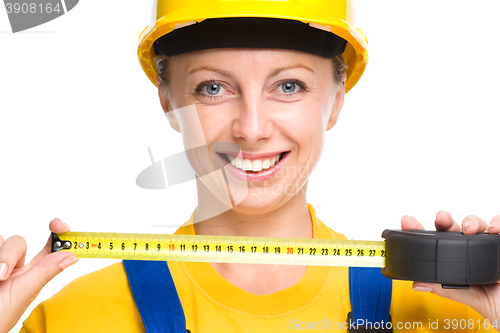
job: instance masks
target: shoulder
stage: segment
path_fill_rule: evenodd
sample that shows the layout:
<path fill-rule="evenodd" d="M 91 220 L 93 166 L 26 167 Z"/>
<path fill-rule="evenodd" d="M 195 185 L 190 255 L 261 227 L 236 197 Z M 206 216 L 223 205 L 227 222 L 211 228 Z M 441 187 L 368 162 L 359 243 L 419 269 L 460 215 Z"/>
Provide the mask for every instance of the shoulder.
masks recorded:
<path fill-rule="evenodd" d="M 82 276 L 74 280 L 64 287 L 55 295 L 44 302 L 46 307 L 56 306 L 71 301 L 71 303 L 77 303 L 76 308 L 79 310 L 85 311 L 99 307 L 104 307 L 108 304 L 124 301 L 129 298 L 133 300 L 129 287 L 127 277 L 122 262 L 119 262 Z"/>
<path fill-rule="evenodd" d="M 332 229 L 328 227 L 326 227 L 327 231 L 331 236 L 331 238 L 335 239 L 346 240 L 347 240 L 347 237 L 344 235 L 335 231 Z"/>
<path fill-rule="evenodd" d="M 48 332 L 59 330 L 63 331 L 71 327 L 77 328 L 81 331 L 105 330 L 109 329 L 114 330 L 118 327 L 122 327 L 126 330 L 132 332 L 143 330 L 141 319 L 131 292 L 122 262 L 119 262 L 76 279 L 64 287 L 55 295 L 39 304 L 23 324 L 26 329 L 31 332 L 39 332 L 38 327 L 43 324 Z"/>
<path fill-rule="evenodd" d="M 52 298 L 54 299 L 63 298 L 70 294 L 74 295 L 79 294 L 84 294 L 90 297 L 99 297 L 99 293 L 103 291 L 113 291 L 120 290 L 129 285 L 122 262 L 119 262 L 82 276 L 76 279 L 67 285 L 57 294 Z"/>
<path fill-rule="evenodd" d="M 324 224 L 317 216 L 315 210 L 311 204 L 307 203 L 307 205 L 310 215 L 312 223 L 313 231 L 313 239 L 333 239 L 346 240 L 347 238 L 342 234 L 336 232 Z"/>
<path fill-rule="evenodd" d="M 342 240 L 347 240 L 347 237 L 344 235 L 335 231 L 329 227 L 324 224 L 319 218 L 317 218 L 317 222 L 314 228 L 316 228 L 313 230 L 317 233 L 314 237 L 315 238 L 326 238 Z"/>

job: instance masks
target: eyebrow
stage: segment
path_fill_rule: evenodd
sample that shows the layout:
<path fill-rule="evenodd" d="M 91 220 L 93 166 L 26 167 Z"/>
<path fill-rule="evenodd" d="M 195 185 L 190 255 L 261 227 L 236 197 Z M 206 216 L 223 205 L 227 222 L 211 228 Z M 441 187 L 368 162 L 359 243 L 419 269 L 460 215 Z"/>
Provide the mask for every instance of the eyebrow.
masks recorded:
<path fill-rule="evenodd" d="M 292 65 L 279 68 L 278 68 L 274 70 L 268 75 L 266 79 L 276 76 L 283 71 L 296 68 L 302 68 L 307 70 L 313 73 L 315 73 L 314 70 L 307 66 L 300 64 L 294 64 Z"/>
<path fill-rule="evenodd" d="M 218 73 L 223 76 L 225 76 L 229 78 L 233 78 L 233 75 L 228 71 L 223 70 L 215 68 L 208 66 L 199 66 L 189 71 L 188 74 L 190 74 L 194 73 L 198 71 L 204 71 L 202 70 L 208 71 L 212 71 Z"/>
<path fill-rule="evenodd" d="M 230 78 L 234 78 L 231 72 L 212 67 L 208 66 L 200 66 L 190 70 L 190 71 L 187 73 L 192 74 L 198 71 L 210 71 L 218 73 L 223 76 Z M 302 68 L 307 70 L 315 74 L 314 70 L 307 66 L 300 64 L 294 64 L 292 65 L 278 68 L 274 70 L 268 75 L 266 79 L 276 76 L 283 71 L 296 68 Z"/>

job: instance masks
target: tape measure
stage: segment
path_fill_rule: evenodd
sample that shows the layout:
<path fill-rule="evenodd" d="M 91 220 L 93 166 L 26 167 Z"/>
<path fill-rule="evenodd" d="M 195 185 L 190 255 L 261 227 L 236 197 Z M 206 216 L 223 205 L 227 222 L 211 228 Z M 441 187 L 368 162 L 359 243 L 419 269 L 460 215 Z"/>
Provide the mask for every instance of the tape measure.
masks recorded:
<path fill-rule="evenodd" d="M 182 261 L 236 263 L 302 265 L 345 266 L 372 267 L 384 267 L 385 257 L 385 241 L 354 241 L 322 239 L 273 238 L 259 237 L 212 236 L 198 235 L 174 235 L 110 233 L 68 232 L 59 234 L 52 234 L 52 252 L 63 250 L 71 251 L 79 258 L 103 258 L 145 260 Z"/>
<path fill-rule="evenodd" d="M 80 258 L 107 258 L 120 259 L 236 263 L 261 264 L 303 265 L 365 267 L 381 267 L 381 271 L 387 278 L 424 282 L 439 283 L 445 288 L 467 288 L 471 285 L 495 283 L 500 280 L 500 236 L 483 233 L 475 235 L 464 235 L 460 232 L 427 231 L 417 230 L 386 230 L 381 234 L 385 241 L 372 241 L 315 239 L 248 237 L 193 235 L 108 233 L 82 232 L 52 233 L 52 252 L 63 251 L 70 251 Z"/>

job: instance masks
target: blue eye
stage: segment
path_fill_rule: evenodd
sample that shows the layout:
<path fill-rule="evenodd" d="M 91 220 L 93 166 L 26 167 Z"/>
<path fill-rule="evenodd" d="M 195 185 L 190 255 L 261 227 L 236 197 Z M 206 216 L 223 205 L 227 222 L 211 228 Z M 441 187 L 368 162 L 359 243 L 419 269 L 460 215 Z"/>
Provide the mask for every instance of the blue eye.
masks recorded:
<path fill-rule="evenodd" d="M 278 84 L 276 88 L 274 88 L 278 90 L 278 95 L 288 98 L 289 97 L 296 97 L 300 94 L 302 94 L 308 92 L 309 90 L 305 84 L 305 83 L 299 80 L 295 79 L 288 79 L 283 81 L 282 81 Z"/>
<path fill-rule="evenodd" d="M 206 90 L 208 94 L 212 95 L 216 95 L 220 92 L 221 88 L 221 86 L 217 84 L 209 84 L 206 86 Z"/>
<path fill-rule="evenodd" d="M 292 82 L 286 82 L 281 85 L 281 87 L 284 93 L 292 93 L 294 92 L 296 88 L 296 84 Z"/>
<path fill-rule="evenodd" d="M 207 80 L 199 83 L 194 90 L 195 93 L 203 98 L 207 99 L 211 99 L 224 98 L 226 95 L 226 89 L 224 84 L 212 79 L 211 80 Z"/>

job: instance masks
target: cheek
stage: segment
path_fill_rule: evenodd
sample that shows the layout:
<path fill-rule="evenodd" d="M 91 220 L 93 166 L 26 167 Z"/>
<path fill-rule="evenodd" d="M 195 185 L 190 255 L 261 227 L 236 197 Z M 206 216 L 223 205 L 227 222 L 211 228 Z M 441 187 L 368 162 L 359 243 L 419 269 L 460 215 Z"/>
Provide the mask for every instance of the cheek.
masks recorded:
<path fill-rule="evenodd" d="M 297 167 L 305 170 L 302 174 L 303 177 L 306 172 L 308 177 L 311 173 L 319 159 L 321 155 L 327 123 L 324 116 L 325 112 L 322 108 L 321 103 L 317 100 L 289 109 L 288 117 L 283 117 L 274 123 L 279 128 L 279 132 L 283 133 L 285 137 L 292 141 L 296 147 L 296 159 L 292 163 Z"/>
<path fill-rule="evenodd" d="M 310 103 L 305 111 L 304 116 L 302 117 L 300 125 L 297 130 L 299 131 L 302 141 L 307 148 L 306 151 L 299 152 L 307 159 L 308 167 L 314 167 L 319 159 L 320 158 L 323 147 L 325 136 L 327 132 L 328 121 L 330 113 L 329 97 L 323 96 L 317 96 L 313 103 Z"/>
<path fill-rule="evenodd" d="M 297 141 L 303 144 L 308 145 L 315 143 L 316 139 L 322 136 L 326 130 L 327 122 L 325 119 L 326 111 L 320 100 L 311 98 L 311 99 L 290 106 L 286 111 L 286 116 L 278 118 L 275 122 L 284 132 L 288 134 Z"/>
<path fill-rule="evenodd" d="M 202 106 L 198 106 L 198 112 L 200 120 L 205 136 L 207 142 L 222 141 L 226 140 L 233 141 L 231 138 L 231 132 L 232 116 L 227 106 L 210 107 Z"/>

